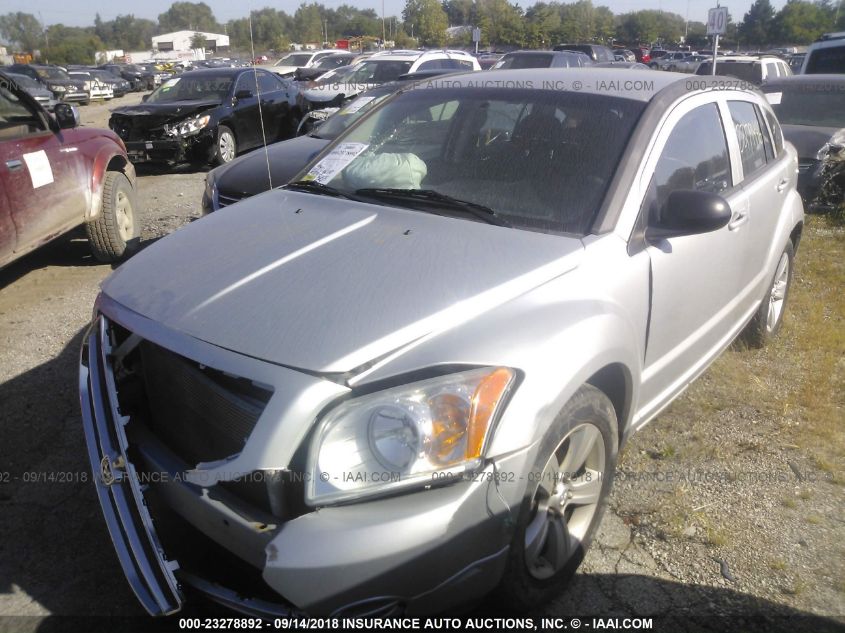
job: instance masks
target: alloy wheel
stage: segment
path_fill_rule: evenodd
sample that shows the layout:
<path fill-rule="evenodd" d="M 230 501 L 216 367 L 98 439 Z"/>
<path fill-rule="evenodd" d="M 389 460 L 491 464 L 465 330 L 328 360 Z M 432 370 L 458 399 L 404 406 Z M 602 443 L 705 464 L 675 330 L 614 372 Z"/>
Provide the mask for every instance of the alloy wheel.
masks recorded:
<path fill-rule="evenodd" d="M 768 332 L 772 332 L 780 321 L 785 301 L 789 278 L 789 258 L 787 253 L 783 253 L 778 265 L 769 299 L 769 303 L 766 326 Z"/>
<path fill-rule="evenodd" d="M 584 539 L 599 506 L 601 496 L 606 460 L 604 440 L 598 427 L 590 423 L 583 423 L 570 430 L 549 458 L 542 472 L 533 474 L 539 479 L 532 501 L 531 516 L 525 531 L 525 562 L 531 575 L 540 580 L 549 578 L 564 568 Z"/>

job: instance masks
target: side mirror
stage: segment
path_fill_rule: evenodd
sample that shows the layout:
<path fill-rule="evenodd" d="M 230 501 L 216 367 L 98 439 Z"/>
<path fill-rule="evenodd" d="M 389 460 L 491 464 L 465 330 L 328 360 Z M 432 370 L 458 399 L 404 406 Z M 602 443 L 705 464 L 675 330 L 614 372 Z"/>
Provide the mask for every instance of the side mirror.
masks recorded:
<path fill-rule="evenodd" d="M 715 231 L 727 225 L 732 217 L 732 211 L 726 200 L 719 195 L 710 192 L 690 190 L 676 190 L 671 192 L 659 212 L 659 218 L 650 222 L 645 234 L 648 239 L 662 239 L 679 236 L 700 234 Z"/>
<path fill-rule="evenodd" d="M 58 103 L 54 109 L 54 115 L 60 129 L 71 129 L 80 125 L 80 117 L 77 108 L 67 103 Z"/>
<path fill-rule="evenodd" d="M 150 95 L 148 94 L 144 94 L 141 99 L 143 101 L 141 102 L 146 102 L 148 100 Z"/>
<path fill-rule="evenodd" d="M 248 99 L 253 97 L 253 92 L 247 89 L 242 90 L 238 90 L 234 96 L 236 101 L 241 100 Z"/>

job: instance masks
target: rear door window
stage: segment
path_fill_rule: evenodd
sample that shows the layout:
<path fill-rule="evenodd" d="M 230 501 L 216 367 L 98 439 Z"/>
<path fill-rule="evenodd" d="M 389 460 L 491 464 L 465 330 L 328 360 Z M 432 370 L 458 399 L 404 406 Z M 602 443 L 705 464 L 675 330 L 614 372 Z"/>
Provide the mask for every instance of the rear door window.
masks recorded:
<path fill-rule="evenodd" d="M 767 161 L 763 129 L 757 115 L 755 105 L 749 102 L 739 101 L 729 101 L 729 106 L 736 135 L 739 143 L 740 157 L 743 169 L 743 179 L 747 180 L 765 167 Z"/>

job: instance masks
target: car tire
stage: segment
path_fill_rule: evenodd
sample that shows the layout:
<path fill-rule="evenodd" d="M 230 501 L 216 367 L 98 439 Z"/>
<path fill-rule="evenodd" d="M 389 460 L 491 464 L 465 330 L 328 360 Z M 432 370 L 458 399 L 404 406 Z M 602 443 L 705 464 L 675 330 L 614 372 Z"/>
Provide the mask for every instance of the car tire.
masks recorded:
<path fill-rule="evenodd" d="M 794 250 L 792 242 L 788 241 L 786 246 L 778 260 L 774 276 L 766 294 L 761 303 L 759 308 L 743 331 L 741 337 L 749 347 L 761 348 L 768 344 L 778 333 L 782 325 L 786 305 L 793 276 Z"/>
<path fill-rule="evenodd" d="M 99 261 L 109 263 L 117 262 L 127 258 L 139 249 L 140 241 L 140 222 L 136 211 L 137 207 L 134 189 L 128 179 L 123 173 L 115 171 L 107 171 L 104 179 L 101 210 L 96 218 L 86 224 L 86 232 L 93 255 Z"/>
<path fill-rule="evenodd" d="M 213 160 L 214 164 L 221 165 L 231 162 L 237 156 L 237 145 L 234 133 L 227 126 L 221 125 L 218 128 L 215 144 L 215 150 Z"/>
<path fill-rule="evenodd" d="M 565 586 L 580 565 L 600 523 L 612 485 L 619 445 L 617 418 L 613 405 L 605 394 L 591 385 L 583 385 L 559 413 L 541 442 L 534 469 L 525 476 L 529 482 L 517 521 L 505 571 L 495 596 L 497 603 L 509 610 L 526 611 L 546 601 Z"/>

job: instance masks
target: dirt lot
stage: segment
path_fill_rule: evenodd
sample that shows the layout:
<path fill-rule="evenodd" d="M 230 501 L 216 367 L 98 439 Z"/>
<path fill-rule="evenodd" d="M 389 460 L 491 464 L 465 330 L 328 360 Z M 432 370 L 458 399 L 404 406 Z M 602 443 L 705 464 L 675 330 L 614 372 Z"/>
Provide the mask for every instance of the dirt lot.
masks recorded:
<path fill-rule="evenodd" d="M 668 410 L 629 443 L 620 462 L 617 484 L 599 536 L 570 590 L 535 616 L 652 617 L 657 630 L 845 630 L 845 330 L 845 229 L 838 223 L 812 216 L 805 231 L 785 327 L 778 342 L 764 351 L 731 349 Z M 99 283 L 112 270 L 91 260 L 84 239 L 71 235 L 0 271 L 0 478 L 0 517 L 0 616 L 102 615 L 143 615 L 118 568 L 90 481 L 78 481 L 88 473 L 76 391 L 76 363 L 82 329 L 89 319 Z M 142 239 L 147 243 L 198 217 L 204 172 L 183 172 L 164 175 L 140 175 L 138 185 L 144 225 Z M 111 104 L 82 107 L 84 124 L 105 125 Z M 0 628 L 35 629 L 46 623 L 33 617 L 0 621 Z M 138 101 L 138 94 L 120 100 L 125 103 Z"/>

